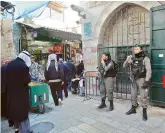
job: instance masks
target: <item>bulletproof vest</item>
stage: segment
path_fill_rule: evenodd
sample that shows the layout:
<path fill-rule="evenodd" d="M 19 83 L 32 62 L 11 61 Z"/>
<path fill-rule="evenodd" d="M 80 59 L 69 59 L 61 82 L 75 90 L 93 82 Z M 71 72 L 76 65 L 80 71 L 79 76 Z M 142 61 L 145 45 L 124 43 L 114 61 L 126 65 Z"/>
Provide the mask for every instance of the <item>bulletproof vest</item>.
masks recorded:
<path fill-rule="evenodd" d="M 106 77 L 116 77 L 116 70 L 113 68 L 108 70 L 104 76 L 106 78 Z M 110 61 L 108 61 L 106 62 L 106 67 L 110 63 Z M 114 63 L 114 62 L 113 63 Z M 115 65 L 115 64 L 114 64 Z"/>
<path fill-rule="evenodd" d="M 132 72 L 134 76 L 135 79 L 141 78 L 145 78 L 146 76 L 146 71 L 145 67 L 143 63 L 143 61 L 145 57 L 142 57 L 138 58 L 133 58 L 132 68 Z"/>

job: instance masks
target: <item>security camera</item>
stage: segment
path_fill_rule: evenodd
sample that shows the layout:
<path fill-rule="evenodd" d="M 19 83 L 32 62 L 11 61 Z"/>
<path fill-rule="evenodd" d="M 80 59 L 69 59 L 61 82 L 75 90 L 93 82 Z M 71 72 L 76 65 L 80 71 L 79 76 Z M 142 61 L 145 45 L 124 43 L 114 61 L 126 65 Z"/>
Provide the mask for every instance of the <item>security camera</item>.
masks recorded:
<path fill-rule="evenodd" d="M 80 24 L 80 21 L 76 21 L 76 24 Z"/>
<path fill-rule="evenodd" d="M 84 9 L 81 7 L 77 6 L 73 4 L 71 6 L 72 10 L 79 12 L 82 12 Z"/>

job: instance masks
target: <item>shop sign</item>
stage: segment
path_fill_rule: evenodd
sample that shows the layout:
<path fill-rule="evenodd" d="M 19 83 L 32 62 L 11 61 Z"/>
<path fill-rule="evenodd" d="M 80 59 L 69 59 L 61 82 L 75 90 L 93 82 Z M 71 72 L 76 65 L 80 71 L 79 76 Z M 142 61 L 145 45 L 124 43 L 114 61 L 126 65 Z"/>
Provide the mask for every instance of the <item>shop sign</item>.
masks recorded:
<path fill-rule="evenodd" d="M 84 23 L 84 35 L 88 37 L 91 37 L 92 35 L 92 26 L 91 22 L 88 22 Z"/>
<path fill-rule="evenodd" d="M 48 6 L 52 9 L 53 9 L 61 13 L 64 11 L 64 7 L 60 4 L 56 2 L 50 1 L 52 2 L 49 2 Z"/>
<path fill-rule="evenodd" d="M 85 75 L 87 77 L 98 77 L 99 76 L 99 72 L 98 72 L 92 71 L 94 72 L 86 72 Z"/>

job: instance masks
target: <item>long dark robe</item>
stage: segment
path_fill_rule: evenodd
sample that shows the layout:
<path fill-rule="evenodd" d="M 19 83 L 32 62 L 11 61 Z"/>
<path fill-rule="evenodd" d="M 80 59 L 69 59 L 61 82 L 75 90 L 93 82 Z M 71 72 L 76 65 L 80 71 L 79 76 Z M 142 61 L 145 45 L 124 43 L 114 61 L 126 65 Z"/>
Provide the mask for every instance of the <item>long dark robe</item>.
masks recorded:
<path fill-rule="evenodd" d="M 7 117 L 7 110 L 6 103 L 7 99 L 6 94 L 6 75 L 7 65 L 6 64 L 2 66 L 1 69 L 1 116 Z"/>
<path fill-rule="evenodd" d="M 28 83 L 30 83 L 31 79 L 30 81 L 29 69 L 26 65 L 24 61 L 22 59 L 18 58 L 17 58 L 13 61 L 12 61 L 8 64 L 7 71 L 7 111 L 8 119 L 15 122 L 20 122 L 25 120 L 28 118 L 29 106 L 29 92 Z"/>

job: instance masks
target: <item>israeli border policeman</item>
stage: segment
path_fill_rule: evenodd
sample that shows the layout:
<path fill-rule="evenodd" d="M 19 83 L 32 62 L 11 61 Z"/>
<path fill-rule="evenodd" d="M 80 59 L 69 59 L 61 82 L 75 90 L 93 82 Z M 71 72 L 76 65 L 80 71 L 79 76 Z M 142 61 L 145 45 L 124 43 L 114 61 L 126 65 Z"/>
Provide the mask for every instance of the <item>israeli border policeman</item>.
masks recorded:
<path fill-rule="evenodd" d="M 108 96 L 108 100 L 110 103 L 110 105 L 108 111 L 112 111 L 114 109 L 113 98 L 113 90 L 115 81 L 116 73 L 114 69 L 114 62 L 112 60 L 109 52 L 104 52 L 106 53 L 103 53 L 101 60 L 101 65 L 99 69 L 100 71 L 102 83 L 101 81 L 100 85 L 100 89 L 101 99 L 101 103 L 98 107 L 99 109 L 107 107 L 106 106 L 105 102 L 106 98 L 106 94 Z"/>
<path fill-rule="evenodd" d="M 150 78 L 151 80 L 151 75 L 152 71 L 151 70 L 151 65 L 150 60 L 145 54 L 143 50 L 142 52 L 142 47 L 138 45 L 136 45 L 134 49 L 134 58 L 132 55 L 128 56 L 126 60 L 123 65 L 123 67 L 128 67 L 130 68 L 130 72 L 132 75 L 131 79 L 133 83 L 132 82 L 131 93 L 132 108 L 127 112 L 126 111 L 126 115 L 130 115 L 131 114 L 136 113 L 136 107 L 138 106 L 137 99 L 138 90 L 139 90 L 141 99 L 141 102 L 143 110 L 143 120 L 146 121 L 148 119 L 147 114 L 147 109 L 149 101 L 148 92 L 149 84 Z"/>

